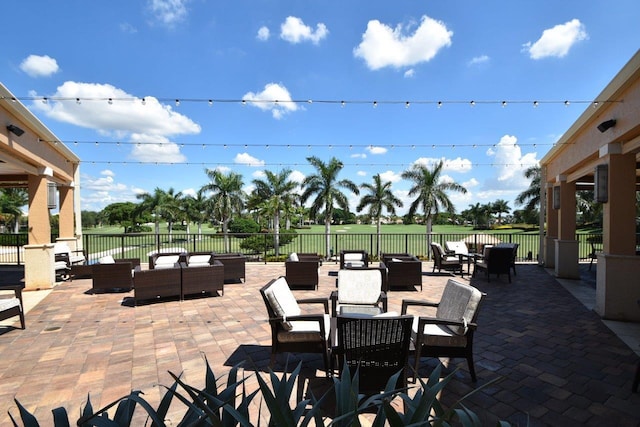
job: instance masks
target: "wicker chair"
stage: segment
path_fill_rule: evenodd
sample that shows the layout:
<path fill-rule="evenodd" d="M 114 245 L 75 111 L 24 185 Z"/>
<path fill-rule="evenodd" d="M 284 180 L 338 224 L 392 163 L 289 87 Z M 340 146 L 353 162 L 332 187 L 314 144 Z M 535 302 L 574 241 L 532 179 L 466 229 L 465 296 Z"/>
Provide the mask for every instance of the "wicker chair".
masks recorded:
<path fill-rule="evenodd" d="M 219 293 L 224 296 L 224 266 L 219 260 L 214 260 L 212 264 L 200 265 L 188 265 L 185 263 L 181 263 L 181 298 L 183 299 L 188 295 L 210 295 Z"/>
<path fill-rule="evenodd" d="M 319 281 L 318 269 L 320 265 L 320 257 L 317 255 L 292 253 L 285 262 L 285 277 L 291 289 L 317 289 Z"/>
<path fill-rule="evenodd" d="M 337 346 L 332 350 L 337 362 L 341 375 L 344 365 L 348 366 L 352 376 L 359 369 L 360 390 L 365 394 L 375 394 L 385 389 L 390 378 L 395 374 L 401 371 L 397 383 L 393 385 L 393 389 L 402 388 L 406 386 L 408 360 L 413 316 L 375 317 L 360 317 L 338 316 L 336 320 L 337 332 Z"/>
<path fill-rule="evenodd" d="M 111 291 L 120 292 L 128 291 L 132 289 L 133 283 L 132 279 L 134 269 L 139 268 L 141 261 L 137 258 L 133 258 L 115 259 L 111 258 L 107 263 L 103 258 L 103 263 L 94 264 L 91 266 L 92 290 L 94 293 L 98 293 Z"/>
<path fill-rule="evenodd" d="M 15 296 L 7 298 L 0 298 L 0 320 L 5 320 L 19 315 L 21 325 L 21 329 L 25 329 L 25 325 L 24 306 L 22 298 L 22 290 L 25 286 L 21 284 L 4 285 L 0 285 L 0 290 L 13 290 Z"/>
<path fill-rule="evenodd" d="M 470 285 L 465 284 L 449 278 L 439 302 L 408 300 L 403 300 L 401 314 L 408 314 L 409 307 L 417 306 L 437 308 L 434 316 L 418 316 L 420 313 L 416 312 L 410 313 L 416 315 L 413 325 L 413 337 L 415 348 L 415 373 L 417 374 L 421 357 L 462 357 L 466 358 L 472 380 L 477 381 L 473 360 L 473 336 L 477 326 L 477 319 L 482 298 L 485 294 Z"/>
<path fill-rule="evenodd" d="M 380 256 L 387 273 L 387 286 L 388 290 L 407 290 L 407 288 L 413 289 L 418 285 L 422 291 L 422 261 L 413 255 L 406 253 L 385 253 Z"/>
<path fill-rule="evenodd" d="M 485 271 L 486 273 L 487 280 L 490 281 L 490 275 L 495 273 L 498 277 L 502 274 L 507 274 L 509 282 L 511 284 L 511 268 L 514 250 L 512 247 L 490 246 L 492 247 L 485 247 L 483 251 L 483 256 L 476 259 L 474 265 L 474 271 L 473 275 L 475 276 L 477 271 Z"/>
<path fill-rule="evenodd" d="M 283 276 L 272 280 L 260 289 L 267 310 L 272 338 L 270 367 L 274 365 L 277 354 L 286 352 L 317 353 L 322 354 L 326 373 L 330 377 L 329 362 L 329 356 L 330 320 L 328 302 L 327 298 L 319 298 L 296 300 Z M 299 304 L 322 304 L 324 308 L 324 313 L 301 315 L 302 311 Z"/>
<path fill-rule="evenodd" d="M 246 277 L 246 270 L 245 266 L 246 262 L 246 256 L 240 253 L 213 253 L 213 260 L 219 260 L 224 266 L 224 277 L 225 283 L 235 283 L 242 282 Z"/>
<path fill-rule="evenodd" d="M 440 244 L 434 242 L 430 244 L 433 253 L 434 263 L 433 271 L 434 273 L 437 267 L 439 273 L 443 270 L 447 271 L 458 272 L 463 276 L 463 263 L 460 256 L 454 255 L 447 255 Z"/>
<path fill-rule="evenodd" d="M 382 270 L 375 268 L 359 268 L 357 269 L 344 269 L 338 271 L 337 286 L 339 290 L 331 292 L 332 312 L 333 317 L 339 314 L 356 314 L 370 316 L 387 312 L 387 297 L 386 293 L 382 291 Z"/>
<path fill-rule="evenodd" d="M 368 267 L 369 259 L 367 251 L 361 250 L 342 250 L 340 253 L 340 269 L 343 269 L 348 266 L 353 267 Z"/>
<path fill-rule="evenodd" d="M 181 269 L 178 263 L 174 267 L 149 270 L 136 270 L 134 276 L 134 295 L 136 306 L 140 301 L 153 300 L 158 300 L 164 298 L 180 298 L 182 294 L 181 285 Z"/>

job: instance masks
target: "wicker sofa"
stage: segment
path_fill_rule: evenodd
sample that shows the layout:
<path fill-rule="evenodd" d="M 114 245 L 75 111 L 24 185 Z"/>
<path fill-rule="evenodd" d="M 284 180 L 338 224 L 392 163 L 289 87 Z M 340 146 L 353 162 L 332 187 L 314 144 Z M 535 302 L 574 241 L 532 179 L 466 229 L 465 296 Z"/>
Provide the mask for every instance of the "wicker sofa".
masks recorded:
<path fill-rule="evenodd" d="M 180 298 L 182 295 L 182 270 L 179 264 L 175 264 L 173 267 L 165 268 L 144 270 L 136 269 L 134 275 L 134 297 L 136 305 L 141 301 L 155 300 L 163 298 Z"/>
<path fill-rule="evenodd" d="M 422 289 L 422 261 L 415 256 L 407 253 L 383 253 L 381 256 L 381 268 L 383 264 L 387 272 L 387 286 L 388 290 L 404 290 L 418 286 Z"/>
<path fill-rule="evenodd" d="M 186 263 L 180 263 L 181 271 L 181 297 L 183 300 L 186 296 L 201 295 L 211 295 L 219 293 L 224 295 L 224 265 L 218 260 L 214 260 L 209 264 L 192 263 L 190 266 Z"/>
<path fill-rule="evenodd" d="M 285 262 L 285 277 L 288 284 L 291 289 L 317 289 L 319 281 L 318 269 L 321 264 L 320 258 L 317 254 L 303 253 L 292 253 Z"/>

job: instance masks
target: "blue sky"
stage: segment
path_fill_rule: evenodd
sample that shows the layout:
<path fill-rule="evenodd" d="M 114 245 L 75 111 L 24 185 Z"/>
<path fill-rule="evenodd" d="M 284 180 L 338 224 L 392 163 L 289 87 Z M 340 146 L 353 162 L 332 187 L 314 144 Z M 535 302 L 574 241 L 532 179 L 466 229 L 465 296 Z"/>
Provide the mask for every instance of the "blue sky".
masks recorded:
<path fill-rule="evenodd" d="M 411 184 L 399 176 L 417 162 L 445 161 L 444 177 L 467 187 L 468 194 L 450 194 L 459 212 L 473 204 L 505 199 L 515 209 L 514 198 L 529 185 L 521 172 L 539 161 L 639 48 L 640 36 L 640 3 L 636 0 L 446 1 L 224 0 L 68 0 L 63 2 L 4 0 L 0 37 L 3 41 L 0 81 L 81 158 L 82 210 L 99 210 L 111 202 L 136 201 L 136 194 L 158 188 L 192 193 L 208 182 L 205 168 L 241 173 L 248 192 L 266 168 L 276 172 L 288 167 L 297 182 L 313 171 L 305 159 L 314 155 L 326 161 L 335 156 L 346 164 L 340 176 L 363 184 L 379 172 L 405 204 L 404 213 L 411 200 L 406 196 Z"/>

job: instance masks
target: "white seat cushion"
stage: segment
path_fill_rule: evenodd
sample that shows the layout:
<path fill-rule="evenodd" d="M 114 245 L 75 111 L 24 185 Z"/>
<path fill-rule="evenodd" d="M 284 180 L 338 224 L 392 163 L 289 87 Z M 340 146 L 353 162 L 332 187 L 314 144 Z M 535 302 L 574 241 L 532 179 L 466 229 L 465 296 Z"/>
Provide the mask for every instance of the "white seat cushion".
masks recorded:
<path fill-rule="evenodd" d="M 456 334 L 452 329 L 445 325 L 430 324 L 426 324 L 419 338 L 415 338 L 418 336 L 417 332 L 419 317 L 415 316 L 413 321 L 412 330 L 412 336 L 415 342 L 417 343 L 421 342 L 426 345 L 437 346 L 448 346 L 465 347 L 467 342 L 466 336 Z"/>
<path fill-rule="evenodd" d="M 297 253 L 294 252 L 290 254 L 289 259 L 290 261 L 297 262 L 299 261 L 299 257 L 298 257 Z"/>
<path fill-rule="evenodd" d="M 115 261 L 112 255 L 107 255 L 105 256 L 100 258 L 98 261 L 99 264 L 115 264 Z"/>
<path fill-rule="evenodd" d="M 176 263 L 178 263 L 179 259 L 179 255 L 160 255 L 154 262 L 154 269 L 173 268 Z"/>
<path fill-rule="evenodd" d="M 301 314 L 301 310 L 284 277 L 280 277 L 273 282 L 265 291 L 265 295 L 272 309 L 277 316 L 285 319 L 283 325 L 285 329 L 290 330 L 293 328 L 293 322 L 287 322 L 285 318 L 292 316 L 296 316 Z"/>
<path fill-rule="evenodd" d="M 0 299 L 0 311 L 5 311 L 10 309 L 14 307 L 20 307 L 20 302 L 18 298 L 14 297 L 10 298 L 6 298 Z"/>
<path fill-rule="evenodd" d="M 363 262 L 364 260 L 364 255 L 360 253 L 345 253 L 343 256 L 344 261 L 347 262 L 356 262 L 358 261 Z"/>
<path fill-rule="evenodd" d="M 454 253 L 459 254 L 467 255 L 469 254 L 468 249 L 465 242 L 461 241 L 456 241 L 452 242 L 449 241 L 445 242 L 445 246 L 448 251 L 453 251 Z"/>
<path fill-rule="evenodd" d="M 188 265 L 191 266 L 203 266 L 210 265 L 211 255 L 191 255 L 188 259 Z"/>
<path fill-rule="evenodd" d="M 314 321 L 293 321 L 289 322 L 291 325 L 291 329 L 286 332 L 280 332 L 278 335 L 278 340 L 282 342 L 300 342 L 326 340 L 328 339 L 330 331 L 330 317 L 328 314 L 323 315 L 325 337 L 320 337 L 320 326 L 318 322 Z"/>

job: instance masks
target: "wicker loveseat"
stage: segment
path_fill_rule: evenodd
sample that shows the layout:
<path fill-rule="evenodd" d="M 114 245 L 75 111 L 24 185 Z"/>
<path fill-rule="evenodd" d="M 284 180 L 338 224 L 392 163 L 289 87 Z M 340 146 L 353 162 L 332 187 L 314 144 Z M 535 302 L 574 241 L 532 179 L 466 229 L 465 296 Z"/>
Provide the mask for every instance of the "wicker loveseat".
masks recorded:
<path fill-rule="evenodd" d="M 382 253 L 381 258 L 387 273 L 387 286 L 388 290 L 405 290 L 418 285 L 422 291 L 422 261 L 415 256 L 407 253 Z"/>
<path fill-rule="evenodd" d="M 100 258 L 99 263 L 91 265 L 92 291 L 96 293 L 111 291 L 127 291 L 131 290 L 133 283 L 132 279 L 134 270 L 140 268 L 140 260 L 137 258 L 127 258 L 115 259 L 110 256 Z"/>
<path fill-rule="evenodd" d="M 213 260 L 219 260 L 224 266 L 224 279 L 225 283 L 238 283 L 245 279 L 246 275 L 245 262 L 246 264 L 246 256 L 241 253 L 213 253 Z"/>
<path fill-rule="evenodd" d="M 285 262 L 285 277 L 288 284 L 291 289 L 317 289 L 319 281 L 318 269 L 320 265 L 320 257 L 316 254 L 298 254 L 294 252 L 288 258 Z"/>

